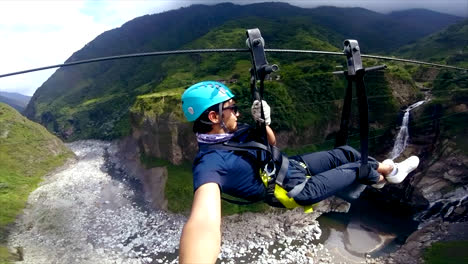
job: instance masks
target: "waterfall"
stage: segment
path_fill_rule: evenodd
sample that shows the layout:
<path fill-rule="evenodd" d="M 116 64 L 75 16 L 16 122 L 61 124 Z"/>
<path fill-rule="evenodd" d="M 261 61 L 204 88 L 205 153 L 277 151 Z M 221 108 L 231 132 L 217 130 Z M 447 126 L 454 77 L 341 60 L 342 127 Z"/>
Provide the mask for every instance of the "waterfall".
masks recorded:
<path fill-rule="evenodd" d="M 403 111 L 405 112 L 403 118 L 399 133 L 398 134 L 395 140 L 394 146 L 389 157 L 393 160 L 397 158 L 405 149 L 406 148 L 409 137 L 408 128 L 409 117 L 410 111 L 419 106 L 425 102 L 427 101 L 423 100 L 415 103 L 411 105 L 406 109 Z"/>

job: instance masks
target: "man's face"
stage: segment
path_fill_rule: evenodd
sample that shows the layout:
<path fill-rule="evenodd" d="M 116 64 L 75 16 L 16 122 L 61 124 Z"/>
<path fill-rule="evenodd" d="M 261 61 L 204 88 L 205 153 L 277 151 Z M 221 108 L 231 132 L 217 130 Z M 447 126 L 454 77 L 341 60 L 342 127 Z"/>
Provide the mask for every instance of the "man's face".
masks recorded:
<path fill-rule="evenodd" d="M 240 114 L 239 115 L 235 101 L 231 99 L 223 103 L 223 120 L 228 131 L 225 132 L 235 132 L 237 129 L 237 119 Z"/>

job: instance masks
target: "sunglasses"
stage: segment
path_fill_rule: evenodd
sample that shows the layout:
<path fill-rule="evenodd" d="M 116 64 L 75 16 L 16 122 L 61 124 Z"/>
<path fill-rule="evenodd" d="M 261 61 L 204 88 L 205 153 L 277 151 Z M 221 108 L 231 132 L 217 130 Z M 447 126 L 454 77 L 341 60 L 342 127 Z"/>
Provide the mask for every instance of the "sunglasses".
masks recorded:
<path fill-rule="evenodd" d="M 238 114 L 239 113 L 239 109 L 237 105 L 232 105 L 230 106 L 221 108 L 223 109 L 221 110 L 225 110 L 229 109 L 232 110 L 234 114 Z"/>

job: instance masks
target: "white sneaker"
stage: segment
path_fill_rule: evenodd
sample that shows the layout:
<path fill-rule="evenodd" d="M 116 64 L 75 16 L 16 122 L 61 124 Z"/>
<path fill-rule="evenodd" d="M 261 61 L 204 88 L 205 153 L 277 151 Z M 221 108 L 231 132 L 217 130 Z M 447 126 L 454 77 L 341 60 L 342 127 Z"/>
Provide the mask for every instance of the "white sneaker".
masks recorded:
<path fill-rule="evenodd" d="M 385 177 L 386 181 L 390 183 L 396 184 L 400 183 L 406 178 L 409 173 L 413 171 L 418 167 L 419 163 L 419 158 L 416 156 L 412 156 L 399 163 L 395 163 L 391 160 L 386 160 L 381 163 L 389 164 L 393 165 L 394 168 L 392 172 L 386 176 Z"/>

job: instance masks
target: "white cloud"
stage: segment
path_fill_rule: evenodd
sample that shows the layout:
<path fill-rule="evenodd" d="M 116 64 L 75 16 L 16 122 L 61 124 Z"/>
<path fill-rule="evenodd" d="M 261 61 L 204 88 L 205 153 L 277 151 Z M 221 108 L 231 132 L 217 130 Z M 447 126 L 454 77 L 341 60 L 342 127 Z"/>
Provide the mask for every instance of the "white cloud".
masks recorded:
<path fill-rule="evenodd" d="M 62 63 L 75 51 L 81 48 L 86 43 L 90 41 L 98 34 L 109 28 L 109 26 L 95 23 L 91 17 L 80 12 L 83 5 L 83 1 L 0 1 L 0 40 L 2 44 L 0 51 L 0 72 L 5 73 L 54 64 Z M 8 77 L 0 79 L 0 90 L 15 91 L 31 95 L 37 87 L 49 77 L 53 70 L 44 72 L 14 77 Z"/>
<path fill-rule="evenodd" d="M 80 49 L 87 43 L 103 32 L 119 26 L 136 17 L 151 12 L 150 6 L 155 6 L 155 1 L 85 1 L 81 0 L 67 1 L 50 0 L 46 1 L 32 1 L 20 0 L 15 1 L 1 0 L 0 5 L 0 43 L 2 43 L 0 51 L 0 73 L 8 73 L 22 70 L 63 63 L 74 52 Z M 56 70 L 49 70 L 41 72 L 3 78 L 0 78 L 0 90 L 21 93 L 30 95 Z"/>

